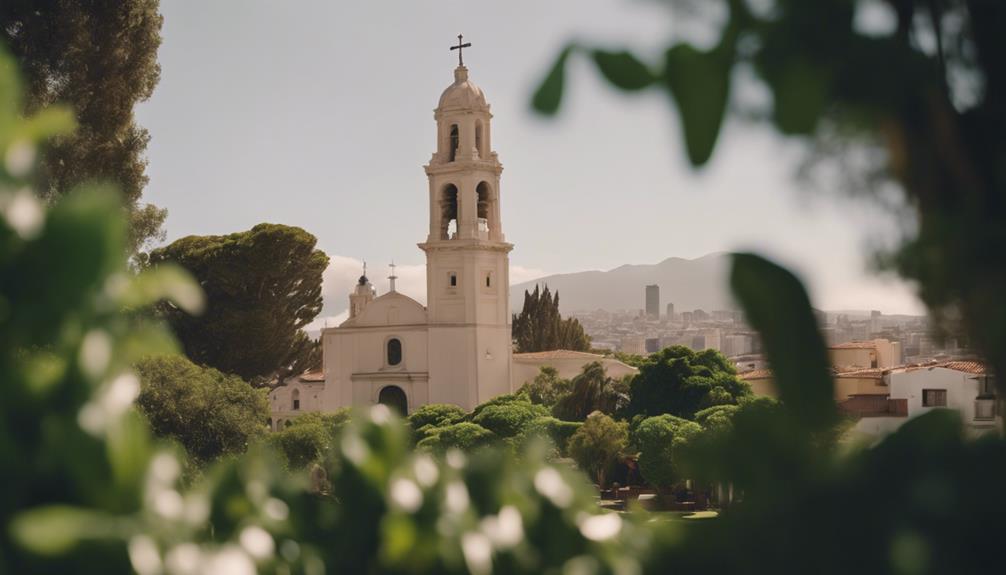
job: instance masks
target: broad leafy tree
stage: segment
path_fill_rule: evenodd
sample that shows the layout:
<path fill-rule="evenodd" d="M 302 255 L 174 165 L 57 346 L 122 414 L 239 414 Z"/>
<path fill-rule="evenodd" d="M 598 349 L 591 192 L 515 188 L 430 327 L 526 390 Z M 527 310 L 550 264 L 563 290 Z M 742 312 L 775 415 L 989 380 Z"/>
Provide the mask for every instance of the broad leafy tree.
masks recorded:
<path fill-rule="evenodd" d="M 591 362 L 583 367 L 583 371 L 571 381 L 571 388 L 569 392 L 559 398 L 553 409 L 553 413 L 556 417 L 568 421 L 583 421 L 590 414 L 597 411 L 611 415 L 628 402 L 627 385 L 623 382 L 608 377 L 604 367 L 600 362 Z"/>
<path fill-rule="evenodd" d="M 533 292 L 526 292 L 521 313 L 513 315 L 512 330 L 516 351 L 523 353 L 562 349 L 580 351 L 587 351 L 590 347 L 590 340 L 576 318 L 563 319 L 559 312 L 559 293 L 552 294 L 546 285 L 543 291 L 536 285 Z"/>
<path fill-rule="evenodd" d="M 486 406 L 478 411 L 472 418 L 472 422 L 481 426 L 493 432 L 501 438 L 508 438 L 518 436 L 532 422 L 541 417 L 546 417 L 550 414 L 544 406 L 532 403 L 523 395 L 517 395 L 515 400 L 506 402 L 499 402 Z"/>
<path fill-rule="evenodd" d="M 221 236 L 188 236 L 150 253 L 150 260 L 154 266 L 168 261 L 182 266 L 194 275 L 206 294 L 208 304 L 204 314 L 195 317 L 171 305 L 163 306 L 164 314 L 183 346 L 185 353 L 194 361 L 255 382 L 299 372 L 320 366 L 320 354 L 316 343 L 310 340 L 302 330 L 320 312 L 322 305 L 322 274 L 328 264 L 328 257 L 316 247 L 316 237 L 299 228 L 272 224 L 260 224 L 248 231 Z"/>
<path fill-rule="evenodd" d="M 430 430 L 425 438 L 418 443 L 418 447 L 441 453 L 453 448 L 463 451 L 470 451 L 497 444 L 499 437 L 491 431 L 481 426 L 471 422 L 460 422 Z"/>
<path fill-rule="evenodd" d="M 141 391 L 136 403 L 147 418 L 155 435 L 176 440 L 199 462 L 209 462 L 224 455 L 242 453 L 252 443 L 265 435 L 269 413 L 264 391 L 253 388 L 238 377 L 196 365 L 182 355 L 152 357 L 139 362 L 136 367 L 141 383 Z"/>
<path fill-rule="evenodd" d="M 572 385 L 571 381 L 560 377 L 557 370 L 550 366 L 543 366 L 533 380 L 524 384 L 519 391 L 527 394 L 530 400 L 534 403 L 543 405 L 549 408 L 553 407 L 562 397 L 570 392 Z"/>
<path fill-rule="evenodd" d="M 343 408 L 334 412 L 328 413 L 313 412 L 302 415 L 293 420 L 290 426 L 282 430 L 269 434 L 267 443 L 283 457 L 289 469 L 301 469 L 320 461 L 335 442 L 340 431 L 350 419 L 351 408 Z"/>
<path fill-rule="evenodd" d="M 594 412 L 588 416 L 584 422 L 568 440 L 568 453 L 586 473 L 595 480 L 600 487 L 606 486 L 607 473 L 615 464 L 626 448 L 628 438 L 627 423 L 616 421 L 609 416 L 599 412 Z"/>
<path fill-rule="evenodd" d="M 442 426 L 452 424 L 461 421 L 465 418 L 466 414 L 465 410 L 459 406 L 451 404 L 426 404 L 413 411 L 407 418 L 410 425 L 417 430 L 427 425 Z"/>
<path fill-rule="evenodd" d="M 67 193 L 80 183 L 91 181 L 114 183 L 122 193 L 130 224 L 129 248 L 133 253 L 149 240 L 159 238 L 166 211 L 141 202 L 141 195 L 147 182 L 145 153 L 149 138 L 148 132 L 136 123 L 133 112 L 135 105 L 149 99 L 161 75 L 157 59 L 162 20 L 158 0 L 4 0 L 0 5 L 0 41 L 12 51 L 25 77 L 26 89 L 25 109 L 28 114 L 59 104 L 69 105 L 77 121 L 77 130 L 50 141 L 39 166 L 43 180 L 37 191 L 45 198 L 54 199 Z"/>
<path fill-rule="evenodd" d="M 682 452 L 702 434 L 702 427 L 697 423 L 666 414 L 644 419 L 634 431 L 633 437 L 636 447 L 640 450 L 639 461 L 640 472 L 645 480 L 656 487 L 665 489 L 686 478 L 682 473 Z"/>
<path fill-rule="evenodd" d="M 631 398 L 626 410 L 627 416 L 669 414 L 688 419 L 693 419 L 697 411 L 716 405 L 735 404 L 740 398 L 751 396 L 750 386 L 737 378 L 735 368 L 716 350 L 694 351 L 684 346 L 672 346 L 652 355 L 640 368 L 640 373 L 631 380 Z"/>

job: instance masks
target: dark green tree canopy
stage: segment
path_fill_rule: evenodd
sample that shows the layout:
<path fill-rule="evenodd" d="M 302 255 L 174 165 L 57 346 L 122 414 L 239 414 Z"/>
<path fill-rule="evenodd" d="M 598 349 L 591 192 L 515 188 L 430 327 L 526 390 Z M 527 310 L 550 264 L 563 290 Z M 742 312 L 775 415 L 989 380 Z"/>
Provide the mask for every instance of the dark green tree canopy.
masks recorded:
<path fill-rule="evenodd" d="M 596 411 L 608 414 L 613 414 L 621 407 L 628 403 L 627 386 L 607 376 L 605 369 L 600 362 L 591 362 L 583 367 L 582 372 L 571 381 L 571 390 L 559 398 L 553 409 L 553 413 L 557 418 L 568 421 L 584 421 L 588 415 Z"/>
<path fill-rule="evenodd" d="M 165 316 L 181 342 L 186 354 L 194 361 L 249 380 L 260 380 L 302 371 L 318 364 L 317 346 L 301 330 L 320 312 L 322 305 L 322 274 L 328 264 L 328 257 L 315 247 L 316 237 L 299 228 L 272 224 L 260 224 L 248 231 L 221 236 L 188 236 L 150 253 L 151 263 L 172 262 L 182 266 L 194 275 L 206 294 L 208 307 L 202 316 L 193 317 L 170 305 L 163 307 Z"/>
<path fill-rule="evenodd" d="M 289 469 L 301 469 L 322 460 L 335 441 L 343 427 L 349 422 L 352 413 L 350 408 L 343 408 L 330 413 L 313 412 L 304 414 L 292 420 L 290 427 L 270 434 L 267 440 L 269 445 L 283 457 Z"/>
<path fill-rule="evenodd" d="M 513 316 L 512 333 L 517 352 L 523 353 L 563 349 L 579 351 L 587 351 L 590 347 L 590 340 L 576 318 L 563 319 L 559 312 L 559 296 L 557 291 L 554 296 L 546 285 L 542 291 L 536 284 L 534 292 L 525 292 L 525 296 L 522 311 Z"/>
<path fill-rule="evenodd" d="M 415 431 L 427 425 L 432 425 L 436 427 L 444 426 L 462 421 L 466 417 L 466 412 L 461 407 L 451 404 L 426 404 L 413 411 L 406 419 Z"/>
<path fill-rule="evenodd" d="M 524 395 L 520 395 L 513 401 L 496 403 L 485 407 L 472 417 L 472 422 L 486 428 L 502 438 L 516 437 L 533 421 L 540 417 L 546 417 L 550 414 L 545 407 L 531 403 Z"/>
<path fill-rule="evenodd" d="M 26 111 L 30 113 L 57 104 L 65 104 L 73 108 L 78 124 L 77 130 L 50 142 L 39 166 L 44 180 L 38 190 L 44 197 L 55 198 L 67 193 L 80 183 L 94 181 L 115 183 L 122 194 L 130 222 L 130 248 L 134 253 L 148 240 L 161 237 L 166 211 L 139 202 L 147 181 L 145 153 L 149 138 L 147 131 L 135 123 L 133 107 L 149 98 L 159 80 L 160 68 L 156 60 L 162 22 L 158 0 L 4 0 L 0 5 L 0 43 L 8 46 L 18 61 L 26 82 Z"/>
<path fill-rule="evenodd" d="M 701 435 L 702 429 L 700 424 L 667 414 L 644 419 L 634 430 L 633 439 L 640 451 L 639 463 L 640 471 L 647 482 L 659 487 L 668 487 L 685 478 L 682 473 L 682 456 L 687 447 Z"/>
<path fill-rule="evenodd" d="M 723 355 L 714 350 L 694 351 L 684 346 L 672 346 L 652 355 L 640 368 L 640 372 L 631 382 L 631 398 L 625 412 L 629 417 L 640 414 L 648 416 L 669 414 L 688 419 L 693 419 L 697 411 L 716 405 L 733 404 L 743 397 L 751 395 L 750 385 L 738 379 L 735 369 Z"/>
<path fill-rule="evenodd" d="M 143 360 L 136 366 L 141 382 L 141 392 L 136 404 L 149 421 L 155 435 L 170 438 L 179 442 L 193 458 L 202 463 L 213 461 L 223 455 L 243 453 L 251 442 L 264 436 L 269 413 L 267 400 L 263 391 L 252 388 L 248 383 L 235 376 L 224 374 L 217 370 L 198 366 L 182 356 L 159 356 Z"/>
<path fill-rule="evenodd" d="M 463 451 L 470 451 L 493 445 L 499 441 L 499 437 L 491 431 L 479 425 L 469 422 L 459 422 L 430 430 L 425 438 L 419 442 L 418 447 L 442 453 L 454 447 Z"/>

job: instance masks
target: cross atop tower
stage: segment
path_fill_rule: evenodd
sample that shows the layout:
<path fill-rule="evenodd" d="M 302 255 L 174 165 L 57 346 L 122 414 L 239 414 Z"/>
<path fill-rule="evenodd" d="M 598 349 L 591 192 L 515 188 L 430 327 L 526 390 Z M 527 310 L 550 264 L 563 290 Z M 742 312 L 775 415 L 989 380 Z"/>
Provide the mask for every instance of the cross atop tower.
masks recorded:
<path fill-rule="evenodd" d="M 389 266 L 391 270 L 391 275 L 387 277 L 390 281 L 390 292 L 396 292 L 395 281 L 398 277 L 395 273 L 396 265 L 392 262 Z"/>
<path fill-rule="evenodd" d="M 459 62 L 459 67 L 463 67 L 463 58 L 462 54 L 463 48 L 471 47 L 471 43 L 463 43 L 463 35 L 459 33 L 458 38 L 458 45 L 449 47 L 451 51 L 458 50 Z"/>

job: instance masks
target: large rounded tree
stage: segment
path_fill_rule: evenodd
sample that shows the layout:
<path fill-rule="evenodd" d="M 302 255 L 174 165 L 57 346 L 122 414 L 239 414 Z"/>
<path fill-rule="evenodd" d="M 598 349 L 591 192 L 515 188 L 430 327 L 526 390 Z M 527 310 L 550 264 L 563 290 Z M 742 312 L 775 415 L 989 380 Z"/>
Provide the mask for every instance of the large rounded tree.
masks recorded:
<path fill-rule="evenodd" d="M 711 406 L 737 403 L 740 398 L 751 395 L 750 385 L 738 379 L 735 369 L 723 355 L 714 350 L 694 351 L 684 346 L 672 346 L 654 354 L 639 368 L 640 372 L 631 382 L 631 399 L 625 413 L 630 417 L 637 415 L 651 416 L 668 414 L 687 419 L 694 419 L 696 412 Z"/>
<path fill-rule="evenodd" d="M 151 263 L 174 262 L 193 274 L 206 294 L 207 304 L 204 315 L 194 317 L 171 305 L 164 306 L 164 314 L 181 343 L 187 356 L 197 363 L 207 365 L 253 382 L 297 372 L 320 365 L 320 354 L 316 344 L 301 330 L 315 318 L 322 308 L 322 274 L 328 264 L 328 257 L 315 247 L 317 238 L 300 228 L 271 224 L 259 224 L 248 231 L 221 236 L 188 236 L 151 253 Z"/>

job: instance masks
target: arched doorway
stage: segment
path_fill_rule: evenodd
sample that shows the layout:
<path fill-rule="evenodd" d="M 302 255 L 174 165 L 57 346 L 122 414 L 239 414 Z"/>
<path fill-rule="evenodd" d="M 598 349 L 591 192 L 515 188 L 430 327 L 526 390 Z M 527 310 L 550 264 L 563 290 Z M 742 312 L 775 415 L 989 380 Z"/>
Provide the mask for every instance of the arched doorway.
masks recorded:
<path fill-rule="evenodd" d="M 399 416 L 408 416 L 407 405 L 407 398 L 405 392 L 400 388 L 396 386 L 385 386 L 379 393 L 378 402 L 398 412 Z"/>

